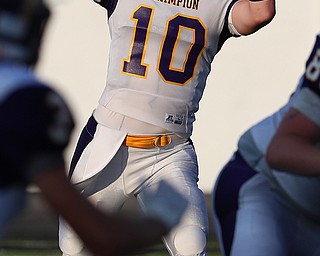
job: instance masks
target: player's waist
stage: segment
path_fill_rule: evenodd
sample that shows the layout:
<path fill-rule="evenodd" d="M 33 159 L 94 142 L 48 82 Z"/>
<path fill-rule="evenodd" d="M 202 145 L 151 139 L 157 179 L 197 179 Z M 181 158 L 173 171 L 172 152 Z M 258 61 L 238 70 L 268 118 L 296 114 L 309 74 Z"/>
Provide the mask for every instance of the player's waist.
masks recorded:
<path fill-rule="evenodd" d="M 100 105 L 94 110 L 94 116 L 97 121 L 102 124 L 110 128 L 123 131 L 127 133 L 126 137 L 123 144 L 128 147 L 145 148 L 161 147 L 174 146 L 178 144 L 184 143 L 189 139 L 183 138 L 172 132 L 166 130 L 160 127 L 137 120 L 113 111 Z"/>
<path fill-rule="evenodd" d="M 128 147 L 143 148 L 145 149 L 149 148 L 162 147 L 170 147 L 175 146 L 179 144 L 185 143 L 189 139 L 182 138 L 172 133 L 171 134 L 153 135 L 146 136 L 140 135 L 136 135 L 128 134 L 125 139 L 123 145 L 127 146 Z"/>
<path fill-rule="evenodd" d="M 151 134 L 166 134 L 171 132 L 161 127 L 148 123 L 139 120 L 122 114 L 114 111 L 99 104 L 95 110 L 93 114 L 96 120 L 101 124 L 113 129 L 120 130 L 130 134 L 150 135 Z"/>
<path fill-rule="evenodd" d="M 148 126 L 146 132 L 150 131 L 153 133 L 162 133 L 167 131 L 175 133 L 182 137 L 187 138 L 191 136 L 192 130 L 192 125 L 195 119 L 194 115 L 194 111 L 188 103 L 192 104 L 188 100 L 184 100 L 178 97 L 166 97 L 155 94 L 153 94 L 122 88 L 124 89 L 118 90 L 107 91 L 100 97 L 99 104 L 105 108 L 124 115 L 128 122 L 134 122 L 134 126 L 138 127 L 141 125 L 144 127 Z M 136 133 L 145 133 L 144 130 L 139 129 L 138 131 L 132 131 Z"/>

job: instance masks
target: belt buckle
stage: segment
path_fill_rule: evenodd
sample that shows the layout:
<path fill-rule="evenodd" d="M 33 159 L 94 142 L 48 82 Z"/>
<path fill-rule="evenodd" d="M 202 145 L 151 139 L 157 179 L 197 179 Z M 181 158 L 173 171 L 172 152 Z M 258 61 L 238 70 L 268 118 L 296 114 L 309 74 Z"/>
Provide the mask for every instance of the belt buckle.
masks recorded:
<path fill-rule="evenodd" d="M 154 146 L 158 147 L 162 147 L 166 146 L 170 144 L 172 140 L 170 135 L 159 135 L 155 137 L 154 142 Z"/>

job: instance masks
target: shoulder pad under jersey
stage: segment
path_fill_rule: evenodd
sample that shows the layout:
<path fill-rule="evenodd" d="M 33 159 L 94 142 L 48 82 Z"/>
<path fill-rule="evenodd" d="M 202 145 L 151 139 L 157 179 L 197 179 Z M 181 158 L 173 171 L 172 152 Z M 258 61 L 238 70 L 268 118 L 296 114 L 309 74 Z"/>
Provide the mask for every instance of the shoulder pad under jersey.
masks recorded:
<path fill-rule="evenodd" d="M 315 44 L 309 58 L 308 59 L 306 64 L 306 68 L 304 76 L 303 87 L 308 87 L 318 95 L 320 96 L 320 34 L 318 34 L 316 40 Z"/>

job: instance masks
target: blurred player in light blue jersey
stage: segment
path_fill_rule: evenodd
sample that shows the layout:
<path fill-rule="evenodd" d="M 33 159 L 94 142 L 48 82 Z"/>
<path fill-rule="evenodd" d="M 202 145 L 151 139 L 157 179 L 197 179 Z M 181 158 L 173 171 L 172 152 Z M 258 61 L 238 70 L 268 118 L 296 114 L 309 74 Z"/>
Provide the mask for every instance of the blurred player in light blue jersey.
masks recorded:
<path fill-rule="evenodd" d="M 135 197 L 146 214 L 150 212 L 149 203 L 159 198 L 165 203 L 171 196 L 170 192 L 154 193 L 152 197 L 146 195 L 157 189 L 159 182 L 166 181 L 189 199 L 189 206 L 178 226 L 163 239 L 170 255 L 206 255 L 206 242 L 208 230 L 208 218 L 204 195 L 198 186 L 198 166 L 196 153 L 190 138 L 193 128 L 193 124 L 211 67 L 214 58 L 229 37 L 252 34 L 270 22 L 275 14 L 275 0 L 187 0 L 177 1 L 155 0 L 94 0 L 102 7 L 106 9 L 111 41 L 106 86 L 97 106 L 80 136 L 71 164 L 69 175 L 71 180 L 82 193 L 101 210 L 118 212 L 128 198 Z M 60 219 L 60 247 L 65 255 L 87 255 L 81 248 L 81 243 L 77 243 L 76 238 L 71 229 Z M 164 216 L 170 214 L 163 211 Z M 157 206 L 162 209 L 162 203 Z"/>
<path fill-rule="evenodd" d="M 238 143 L 238 150 L 224 167 L 217 180 L 212 194 L 214 223 L 223 256 L 242 256 L 283 256 L 320 255 L 320 159 L 320 152 L 317 145 L 320 141 L 320 33 L 316 39 L 314 47 L 306 64 L 306 70 L 294 92 L 285 106 L 270 116 L 254 125 L 242 135 Z"/>
<path fill-rule="evenodd" d="M 187 205 L 187 201 L 178 193 L 166 183 L 161 183 L 157 192 L 166 191 L 171 191 L 172 198 L 159 210 L 156 199 L 149 204 L 152 216 L 147 218 L 135 218 L 101 213 L 94 207 L 75 189 L 66 176 L 63 152 L 68 143 L 74 124 L 69 108 L 60 95 L 45 83 L 39 80 L 33 72 L 33 68 L 37 61 L 42 35 L 50 13 L 46 5 L 40 0 L 0 0 L 0 141 L 0 235 L 2 239 L 7 228 L 25 204 L 26 187 L 31 184 L 38 186 L 45 199 L 54 210 L 65 218 L 79 235 L 90 250 L 97 255 L 125 255 L 146 246 L 159 241 L 168 231 L 178 223 Z M 163 215 L 163 211 L 172 213 L 167 217 Z"/>

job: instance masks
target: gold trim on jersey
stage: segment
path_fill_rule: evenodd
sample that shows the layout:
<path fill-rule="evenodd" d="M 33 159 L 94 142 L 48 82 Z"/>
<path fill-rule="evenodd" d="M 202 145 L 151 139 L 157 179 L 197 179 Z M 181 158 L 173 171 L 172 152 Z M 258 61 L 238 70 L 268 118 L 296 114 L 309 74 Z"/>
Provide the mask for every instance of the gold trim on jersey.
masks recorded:
<path fill-rule="evenodd" d="M 145 5 L 141 5 L 136 8 L 132 14 L 131 18 L 134 22 L 135 23 L 134 27 L 133 32 L 131 43 L 129 56 L 128 58 L 124 58 L 122 62 L 122 71 L 121 73 L 125 74 L 142 78 L 146 78 L 148 73 L 149 64 L 145 63 L 144 60 L 146 52 L 146 45 L 148 44 L 150 28 L 152 22 L 154 11 L 154 7 Z M 139 18 L 135 17 L 135 15 L 141 8 L 144 8 L 150 10 L 150 15 L 148 18 L 148 24 L 146 30 L 144 30 L 145 35 L 145 39 L 143 43 L 143 50 L 141 49 L 137 49 L 142 53 L 139 65 L 145 68 L 145 70 L 142 74 L 138 74 L 134 72 L 127 71 L 126 72 L 124 68 L 125 64 L 130 64 L 131 60 L 132 62 L 132 57 L 135 46 L 137 31 L 138 24 L 139 22 Z M 138 47 L 142 47 L 140 43 Z"/>

